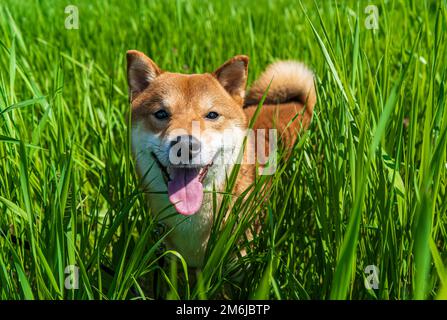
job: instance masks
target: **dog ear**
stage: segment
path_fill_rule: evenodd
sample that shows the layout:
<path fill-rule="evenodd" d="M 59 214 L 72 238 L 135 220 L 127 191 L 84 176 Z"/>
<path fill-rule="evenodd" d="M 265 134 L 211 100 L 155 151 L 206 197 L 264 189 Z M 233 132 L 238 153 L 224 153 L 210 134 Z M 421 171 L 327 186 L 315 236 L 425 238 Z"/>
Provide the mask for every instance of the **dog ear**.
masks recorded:
<path fill-rule="evenodd" d="M 162 73 L 161 69 L 148 57 L 144 53 L 134 50 L 128 50 L 127 53 L 127 76 L 128 80 L 129 96 L 131 102 L 137 95 L 147 88 L 156 77 Z"/>
<path fill-rule="evenodd" d="M 243 103 L 248 73 L 248 66 L 249 58 L 244 55 L 239 55 L 232 58 L 226 62 L 213 73 L 213 75 L 231 96 L 237 101 Z"/>

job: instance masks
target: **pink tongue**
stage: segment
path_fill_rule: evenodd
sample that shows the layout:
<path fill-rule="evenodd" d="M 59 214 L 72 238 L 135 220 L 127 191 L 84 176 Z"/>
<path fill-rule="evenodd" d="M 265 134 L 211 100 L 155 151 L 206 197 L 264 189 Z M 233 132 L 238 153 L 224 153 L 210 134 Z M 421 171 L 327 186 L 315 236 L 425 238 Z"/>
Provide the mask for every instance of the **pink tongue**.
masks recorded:
<path fill-rule="evenodd" d="M 199 169 L 178 168 L 174 168 L 171 181 L 168 182 L 168 193 L 170 202 L 173 203 L 176 209 L 180 214 L 187 215 L 192 215 L 198 211 L 202 205 L 203 195 L 203 188 L 202 184 L 199 180 Z"/>

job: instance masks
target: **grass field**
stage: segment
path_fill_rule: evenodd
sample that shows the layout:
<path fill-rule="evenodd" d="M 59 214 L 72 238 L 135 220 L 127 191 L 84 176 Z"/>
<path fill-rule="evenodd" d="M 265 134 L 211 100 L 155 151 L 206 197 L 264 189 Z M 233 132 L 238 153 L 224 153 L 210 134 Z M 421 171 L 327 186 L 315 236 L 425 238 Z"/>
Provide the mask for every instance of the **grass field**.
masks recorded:
<path fill-rule="evenodd" d="M 0 4 L 0 299 L 210 299 L 214 298 L 243 299 L 447 299 L 447 113 L 446 62 L 447 1 L 439 1 L 245 1 L 93 1 L 81 0 L 72 2 L 79 10 L 79 29 L 65 29 L 67 1 L 25 1 L 3 0 Z M 177 253 L 164 251 L 160 240 L 167 233 L 153 222 L 136 174 L 130 148 L 125 54 L 128 49 L 142 50 L 166 70 L 189 73 L 212 71 L 236 53 L 250 55 L 249 84 L 256 78 L 267 64 L 278 59 L 299 59 L 315 70 L 318 100 L 312 126 L 299 140 L 290 159 L 282 161 L 271 181 L 269 200 L 262 204 L 257 195 L 263 185 L 257 184 L 247 201 L 236 201 L 233 211 L 241 213 L 241 222 L 234 213 L 226 226 L 220 226 L 223 209 L 217 213 L 205 264 L 194 283 L 185 274 L 185 261 Z M 245 257 L 237 257 L 241 247 L 247 244 L 244 233 L 257 213 L 266 216 L 262 232 L 252 242 Z M 377 30 L 368 28 L 371 17 L 364 9 L 371 4 L 378 6 Z M 377 289 L 365 287 L 373 277 L 364 269 L 373 264 L 378 272 Z M 66 279 L 78 271 L 78 289 L 73 288 L 74 278 Z"/>

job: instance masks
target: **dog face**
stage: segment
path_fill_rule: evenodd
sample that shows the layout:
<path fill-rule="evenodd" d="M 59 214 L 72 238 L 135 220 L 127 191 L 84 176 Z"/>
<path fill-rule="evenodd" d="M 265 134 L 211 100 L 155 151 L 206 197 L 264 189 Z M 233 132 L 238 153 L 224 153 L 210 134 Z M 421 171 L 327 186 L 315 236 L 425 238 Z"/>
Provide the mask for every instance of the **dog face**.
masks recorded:
<path fill-rule="evenodd" d="M 247 76 L 248 58 L 244 56 L 236 56 L 228 61 L 213 73 L 187 75 L 162 71 L 153 61 L 139 51 L 129 51 L 127 55 L 128 63 L 128 78 L 129 92 L 132 105 L 132 147 L 140 175 L 144 176 L 153 167 L 157 167 L 157 175 L 163 175 L 170 201 L 182 215 L 191 215 L 199 211 L 202 205 L 204 188 L 220 186 L 225 182 L 225 174 L 236 160 L 241 149 L 247 124 L 246 116 L 242 108 Z M 158 185 L 161 179 L 157 179 Z"/>

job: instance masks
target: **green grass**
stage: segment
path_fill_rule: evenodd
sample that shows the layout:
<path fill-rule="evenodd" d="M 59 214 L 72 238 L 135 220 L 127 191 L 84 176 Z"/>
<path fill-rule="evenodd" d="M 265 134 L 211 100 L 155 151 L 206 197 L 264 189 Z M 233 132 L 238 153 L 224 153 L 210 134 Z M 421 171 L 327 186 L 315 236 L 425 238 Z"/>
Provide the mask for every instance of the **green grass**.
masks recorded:
<path fill-rule="evenodd" d="M 0 5 L 0 299 L 123 299 L 162 298 L 203 299 L 207 298 L 338 299 L 447 299 L 447 113 L 446 62 L 447 1 L 372 1 L 379 9 L 378 31 L 365 28 L 367 1 L 175 1 L 74 1 L 79 9 L 79 30 L 64 29 L 66 1 L 4 1 Z M 236 200 L 231 217 L 226 225 L 220 224 L 231 197 L 226 195 L 222 208 L 218 208 L 205 264 L 196 281 L 185 276 L 186 265 L 180 254 L 163 250 L 162 240 L 169 230 L 160 230 L 152 219 L 136 174 L 129 143 L 129 109 L 125 68 L 125 53 L 129 48 L 144 51 L 164 69 L 186 73 L 211 71 L 236 53 L 250 55 L 249 84 L 270 62 L 280 59 L 298 59 L 307 63 L 315 70 L 318 100 L 311 128 L 302 134 L 290 159 L 280 161 L 276 176 L 260 178 L 246 201 Z M 79 267 L 79 289 L 65 289 L 65 269 L 69 264 Z M 365 267 L 375 264 L 379 271 L 379 289 L 365 289 Z M 245 232 L 257 215 L 264 217 L 262 230 L 248 247 Z M 240 247 L 247 247 L 247 256 L 238 258 Z M 272 189 L 266 189 L 264 182 L 269 181 Z"/>

